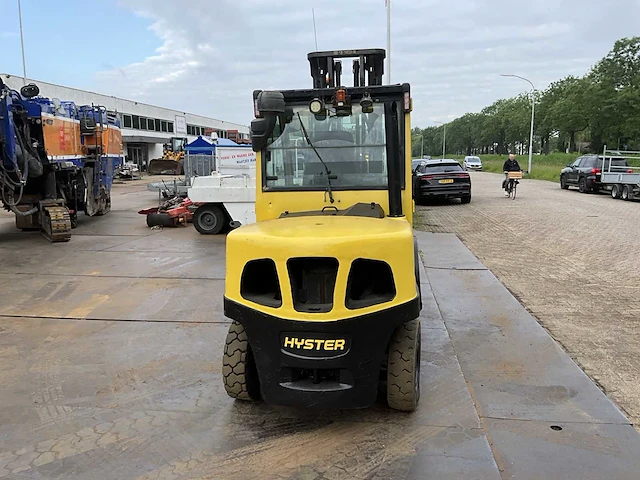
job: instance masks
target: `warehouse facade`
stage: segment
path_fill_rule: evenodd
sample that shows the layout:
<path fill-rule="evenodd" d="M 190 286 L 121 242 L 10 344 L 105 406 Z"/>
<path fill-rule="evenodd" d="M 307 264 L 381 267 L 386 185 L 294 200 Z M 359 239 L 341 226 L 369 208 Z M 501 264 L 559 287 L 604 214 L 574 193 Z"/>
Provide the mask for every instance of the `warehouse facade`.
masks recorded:
<path fill-rule="evenodd" d="M 27 83 L 35 83 L 40 89 L 40 95 L 49 98 L 57 98 L 63 101 L 72 101 L 79 105 L 99 105 L 116 112 L 120 119 L 124 153 L 127 160 L 136 163 L 141 169 L 145 169 L 151 159 L 163 157 L 163 145 L 172 143 L 172 139 L 185 139 L 187 143 L 195 140 L 198 136 L 216 133 L 219 138 L 230 138 L 243 144 L 249 137 L 249 127 L 247 126 L 134 101 L 31 79 L 27 79 Z M 0 78 L 11 88 L 18 90 L 24 85 L 24 77 L 7 74 L 0 74 Z"/>

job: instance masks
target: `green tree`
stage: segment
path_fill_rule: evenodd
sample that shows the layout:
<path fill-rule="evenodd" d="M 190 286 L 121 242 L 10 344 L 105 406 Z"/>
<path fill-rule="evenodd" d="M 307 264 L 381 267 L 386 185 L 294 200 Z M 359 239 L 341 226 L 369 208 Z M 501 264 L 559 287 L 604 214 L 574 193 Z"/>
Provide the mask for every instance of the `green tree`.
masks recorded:
<path fill-rule="evenodd" d="M 590 90 L 590 82 L 588 78 L 578 78 L 569 76 L 564 79 L 553 83 L 549 88 L 550 94 L 556 99 L 549 107 L 549 113 L 552 126 L 557 130 L 567 134 L 569 143 L 569 148 L 571 152 L 576 151 L 576 142 L 575 144 L 576 133 L 585 130 L 589 125 L 591 114 L 591 106 L 589 98 Z"/>
<path fill-rule="evenodd" d="M 592 147 L 600 150 L 605 143 L 612 146 L 623 146 L 637 148 L 640 132 L 640 37 L 618 39 L 610 53 L 596 64 L 588 76 L 592 86 L 591 95 L 594 108 L 592 112 L 591 127 Z"/>
<path fill-rule="evenodd" d="M 584 77 L 570 76 L 553 83 L 544 92 L 536 92 L 536 108 L 535 133 L 539 140 L 542 153 L 550 153 L 556 143 L 563 151 L 566 143 L 571 151 L 576 151 L 577 140 L 591 142 L 591 151 L 599 151 L 604 144 L 614 147 L 640 149 L 640 37 L 618 39 L 611 51 Z M 530 97 L 524 94 L 513 98 L 499 100 L 486 107 L 478 114 L 468 113 L 447 124 L 447 151 L 461 153 L 494 153 L 503 154 L 517 146 L 528 145 L 531 109 Z M 441 153 L 443 127 L 432 127 L 419 131 L 424 133 L 424 152 L 432 155 Z"/>

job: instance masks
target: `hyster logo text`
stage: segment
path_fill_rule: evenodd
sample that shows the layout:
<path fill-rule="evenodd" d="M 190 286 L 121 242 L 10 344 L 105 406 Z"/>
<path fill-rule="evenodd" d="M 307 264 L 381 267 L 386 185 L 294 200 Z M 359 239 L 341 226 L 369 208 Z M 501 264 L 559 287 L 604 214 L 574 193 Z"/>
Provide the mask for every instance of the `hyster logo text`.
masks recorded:
<path fill-rule="evenodd" d="M 345 349 L 346 341 L 342 339 L 308 339 L 292 337 L 284 337 L 284 348 L 293 348 L 303 350 L 330 351 L 344 351 Z"/>

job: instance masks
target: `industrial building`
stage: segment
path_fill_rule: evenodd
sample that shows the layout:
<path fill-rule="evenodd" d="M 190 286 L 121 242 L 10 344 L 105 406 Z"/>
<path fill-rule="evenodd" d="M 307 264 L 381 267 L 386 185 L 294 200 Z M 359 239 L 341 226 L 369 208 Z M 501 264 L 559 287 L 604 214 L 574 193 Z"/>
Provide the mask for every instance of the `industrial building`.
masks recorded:
<path fill-rule="evenodd" d="M 141 169 L 145 169 L 151 159 L 163 157 L 163 144 L 171 143 L 172 138 L 184 138 L 187 142 L 191 142 L 201 135 L 209 136 L 215 132 L 219 138 L 229 138 L 239 143 L 245 143 L 249 137 L 249 127 L 247 126 L 134 101 L 31 79 L 27 79 L 28 83 L 35 83 L 40 89 L 41 96 L 74 102 L 79 105 L 99 105 L 116 112 L 120 119 L 124 152 L 126 159 L 137 164 Z M 23 77 L 9 74 L 0 74 L 5 84 L 14 89 L 20 89 L 24 83 Z"/>

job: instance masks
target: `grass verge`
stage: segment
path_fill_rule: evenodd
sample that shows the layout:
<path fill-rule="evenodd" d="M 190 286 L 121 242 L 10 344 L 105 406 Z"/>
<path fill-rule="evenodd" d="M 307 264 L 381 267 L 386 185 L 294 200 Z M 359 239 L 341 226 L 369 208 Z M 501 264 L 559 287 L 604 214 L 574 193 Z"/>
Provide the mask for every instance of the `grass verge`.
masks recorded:
<path fill-rule="evenodd" d="M 568 164 L 573 163 L 579 156 L 579 154 L 573 154 L 555 153 L 547 155 L 534 155 L 532 158 L 532 169 L 527 178 L 537 179 L 558 182 L 561 170 Z M 501 173 L 503 164 L 507 157 L 506 155 L 480 155 L 483 165 L 483 170 L 488 172 Z M 524 171 L 528 170 L 528 156 L 524 155 L 515 157 Z M 453 158 L 462 161 L 465 157 L 460 155 L 447 155 L 447 158 Z M 629 165 L 640 167 L 640 161 L 636 160 L 632 160 Z"/>

